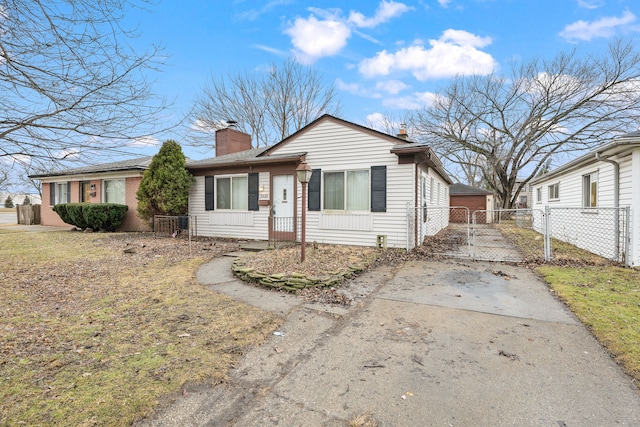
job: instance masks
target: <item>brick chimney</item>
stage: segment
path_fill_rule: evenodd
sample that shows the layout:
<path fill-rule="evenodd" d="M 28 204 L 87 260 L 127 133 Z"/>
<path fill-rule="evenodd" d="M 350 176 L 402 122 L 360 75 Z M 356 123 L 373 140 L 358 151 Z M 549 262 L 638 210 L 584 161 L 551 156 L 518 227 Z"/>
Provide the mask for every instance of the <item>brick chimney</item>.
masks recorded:
<path fill-rule="evenodd" d="M 409 142 L 408 139 L 408 135 L 406 129 L 406 124 L 404 123 L 402 123 L 398 134 L 396 136 L 401 139 L 403 139 Z"/>
<path fill-rule="evenodd" d="M 216 150 L 216 157 L 248 150 L 252 148 L 251 136 L 234 128 L 233 125 L 229 127 L 217 130 L 215 134 Z"/>

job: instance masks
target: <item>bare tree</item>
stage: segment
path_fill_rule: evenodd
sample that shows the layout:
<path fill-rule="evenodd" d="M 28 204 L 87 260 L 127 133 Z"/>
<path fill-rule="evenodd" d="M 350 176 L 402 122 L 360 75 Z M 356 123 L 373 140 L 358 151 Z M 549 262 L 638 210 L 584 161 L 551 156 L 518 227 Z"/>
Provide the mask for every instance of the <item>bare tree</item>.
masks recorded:
<path fill-rule="evenodd" d="M 377 114 L 368 117 L 365 123 L 365 126 L 390 135 L 397 135 L 403 127 L 403 125 L 406 130 L 406 126 L 411 117 L 408 112 L 398 113 L 387 112 L 383 113 Z"/>
<path fill-rule="evenodd" d="M 560 54 L 548 61 L 533 60 L 518 67 L 512 67 L 512 74 L 507 77 L 498 75 L 459 77 L 453 80 L 431 105 L 413 114 L 413 125 L 423 139 L 431 144 L 441 156 L 464 167 L 480 167 L 483 182 L 488 188 L 496 192 L 502 207 L 509 208 L 515 204 L 517 195 L 552 157 L 591 148 L 623 132 L 638 129 L 640 114 L 640 54 L 634 50 L 632 41 L 616 40 L 610 44 L 606 53 L 600 56 L 580 57 L 576 51 Z"/>
<path fill-rule="evenodd" d="M 324 85 L 323 78 L 315 69 L 298 63 L 290 58 L 279 64 L 272 64 L 267 72 L 241 73 L 218 78 L 212 76 L 210 82 L 203 88 L 201 96 L 196 100 L 193 116 L 200 130 L 214 130 L 224 126 L 228 120 L 237 121 L 239 129 L 252 135 L 255 147 L 272 145 L 292 134 L 323 114 L 327 113 L 336 115 L 340 113 L 340 106 L 334 85 Z"/>
<path fill-rule="evenodd" d="M 146 73 L 156 69 L 159 50 L 156 46 L 141 54 L 136 53 L 128 43 L 136 34 L 122 27 L 121 22 L 126 12 L 137 5 L 137 0 L 47 0 L 5 0 L 0 7 L 0 157 L 9 157 L 24 164 L 43 165 L 70 158 L 78 153 L 86 159 L 98 149 L 101 153 L 121 149 L 133 139 L 154 133 L 164 107 L 163 102 L 152 95 Z"/>

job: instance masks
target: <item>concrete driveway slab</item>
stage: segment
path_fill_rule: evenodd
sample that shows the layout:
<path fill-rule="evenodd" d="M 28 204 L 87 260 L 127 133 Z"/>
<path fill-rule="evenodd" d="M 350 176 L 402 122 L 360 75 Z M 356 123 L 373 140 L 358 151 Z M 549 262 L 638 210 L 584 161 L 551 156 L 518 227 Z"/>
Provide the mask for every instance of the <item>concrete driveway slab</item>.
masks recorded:
<path fill-rule="evenodd" d="M 376 296 L 382 298 L 419 304 L 435 305 L 502 315 L 576 324 L 576 319 L 566 306 L 555 299 L 547 288 L 534 273 L 526 269 L 504 264 L 485 262 L 446 260 L 444 261 L 408 261 L 396 275 Z"/>
<path fill-rule="evenodd" d="M 265 344 L 250 351 L 231 375 L 231 383 L 209 390 L 195 390 L 138 426 L 343 426 L 360 414 L 372 414 L 379 426 L 640 426 L 640 392 L 581 323 L 549 292 L 545 284 L 528 270 L 505 264 L 458 261 L 411 261 L 396 269 L 387 266 L 367 271 L 344 287 L 359 298 L 344 315 L 312 309 L 301 300 L 291 308 L 279 334 L 270 337 Z M 259 306 L 262 293 L 244 292 L 243 298 Z M 225 286 L 250 287 L 231 279 Z"/>

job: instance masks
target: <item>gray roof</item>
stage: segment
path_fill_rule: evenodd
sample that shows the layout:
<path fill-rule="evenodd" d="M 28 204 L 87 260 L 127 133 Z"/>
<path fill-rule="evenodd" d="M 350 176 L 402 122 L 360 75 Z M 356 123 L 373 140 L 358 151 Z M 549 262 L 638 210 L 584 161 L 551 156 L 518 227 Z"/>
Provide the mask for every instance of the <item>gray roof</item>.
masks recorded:
<path fill-rule="evenodd" d="M 480 189 L 467 185 L 459 183 L 456 183 L 451 185 L 449 190 L 449 194 L 453 196 L 456 195 L 491 195 L 492 193 L 486 190 Z"/>
<path fill-rule="evenodd" d="M 581 156 L 545 174 L 531 180 L 531 184 L 535 184 L 539 181 L 546 180 L 569 170 L 597 162 L 596 153 L 606 158 L 616 155 L 619 155 L 632 149 L 640 146 L 640 131 L 636 131 L 630 133 L 624 134 L 607 143 L 601 145 Z"/>
<path fill-rule="evenodd" d="M 29 175 L 29 178 L 41 178 L 72 175 L 82 175 L 96 173 L 114 172 L 132 170 L 146 170 L 149 166 L 153 157 L 154 156 L 145 156 L 147 157 L 136 158 L 132 159 L 100 164 L 96 165 L 65 169 L 39 174 Z"/>
<path fill-rule="evenodd" d="M 187 168 L 192 167 L 196 167 L 230 163 L 236 162 L 244 160 L 253 159 L 267 149 L 263 147 L 228 154 L 207 159 L 192 161 L 187 162 Z"/>

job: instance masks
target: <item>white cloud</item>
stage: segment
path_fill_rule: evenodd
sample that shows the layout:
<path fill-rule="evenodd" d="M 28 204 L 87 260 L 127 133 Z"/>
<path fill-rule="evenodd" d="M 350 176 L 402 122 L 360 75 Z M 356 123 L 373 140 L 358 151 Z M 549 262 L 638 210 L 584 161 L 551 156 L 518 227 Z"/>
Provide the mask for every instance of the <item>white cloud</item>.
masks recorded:
<path fill-rule="evenodd" d="M 348 21 L 362 28 L 372 28 L 393 18 L 399 16 L 408 11 L 414 9 L 404 4 L 392 1 L 388 1 L 382 0 L 376 11 L 375 15 L 371 18 L 366 18 L 362 13 L 355 11 L 351 11 L 349 17 Z"/>
<path fill-rule="evenodd" d="M 132 140 L 129 144 L 126 144 L 130 147 L 154 147 L 159 146 L 161 145 L 159 141 L 155 138 L 151 136 L 145 136 L 137 138 L 136 138 Z"/>
<path fill-rule="evenodd" d="M 355 95 L 363 97 L 372 98 L 381 98 L 382 96 L 378 93 L 373 92 L 370 90 L 357 83 L 347 83 L 338 77 L 335 82 L 336 86 L 338 89 L 349 93 Z"/>
<path fill-rule="evenodd" d="M 497 67 L 497 63 L 491 55 L 478 49 L 489 45 L 493 40 L 489 37 L 480 37 L 462 30 L 447 29 L 438 40 L 429 40 L 430 48 L 426 48 L 421 41 L 417 41 L 411 46 L 401 49 L 394 53 L 390 53 L 385 50 L 377 53 L 375 57 L 363 60 L 359 65 L 359 71 L 366 77 L 372 77 L 389 74 L 393 71 L 410 71 L 416 79 L 422 81 L 450 77 L 459 74 L 489 74 Z"/>
<path fill-rule="evenodd" d="M 613 36 L 617 30 L 622 29 L 631 25 L 636 21 L 636 16 L 631 12 L 627 10 L 619 17 L 604 17 L 598 20 L 591 22 L 580 20 L 568 25 L 560 32 L 560 36 L 569 41 L 574 42 L 580 40 L 590 41 L 594 38 L 601 37 L 607 38 Z"/>
<path fill-rule="evenodd" d="M 385 81 L 381 81 L 376 84 L 376 89 L 381 90 L 394 95 L 410 87 L 403 82 L 398 80 L 387 80 Z"/>
<path fill-rule="evenodd" d="M 280 56 L 285 56 L 286 52 L 283 51 L 278 49 L 263 45 L 259 44 L 254 44 L 253 47 L 260 50 Z"/>
<path fill-rule="evenodd" d="M 433 92 L 416 92 L 410 95 L 401 97 L 387 98 L 382 102 L 385 107 L 406 110 L 414 110 L 426 107 L 432 104 L 436 96 Z"/>
<path fill-rule="evenodd" d="M 438 4 L 439 3 L 441 7 L 447 8 L 449 4 L 453 0 L 438 0 Z"/>
<path fill-rule="evenodd" d="M 413 8 L 400 3 L 382 0 L 373 18 L 366 18 L 361 12 L 351 11 L 348 19 L 343 18 L 341 9 L 331 9 L 307 8 L 311 13 L 308 18 L 298 17 L 283 30 L 291 39 L 296 57 L 303 62 L 311 63 L 322 57 L 337 55 L 346 45 L 353 32 L 374 43 L 379 43 L 376 39 L 356 31 L 355 28 L 373 28 Z"/>
<path fill-rule="evenodd" d="M 595 9 L 604 6 L 605 2 L 604 0 L 578 0 L 578 6 L 582 8 L 589 9 Z"/>
<path fill-rule="evenodd" d="M 346 45 L 347 39 L 351 36 L 351 31 L 344 21 L 337 19 L 332 19 L 318 20 L 313 14 L 308 18 L 297 18 L 291 26 L 285 30 L 285 33 L 291 37 L 294 48 L 299 59 L 305 62 L 313 62 L 322 57 L 336 55 Z"/>

